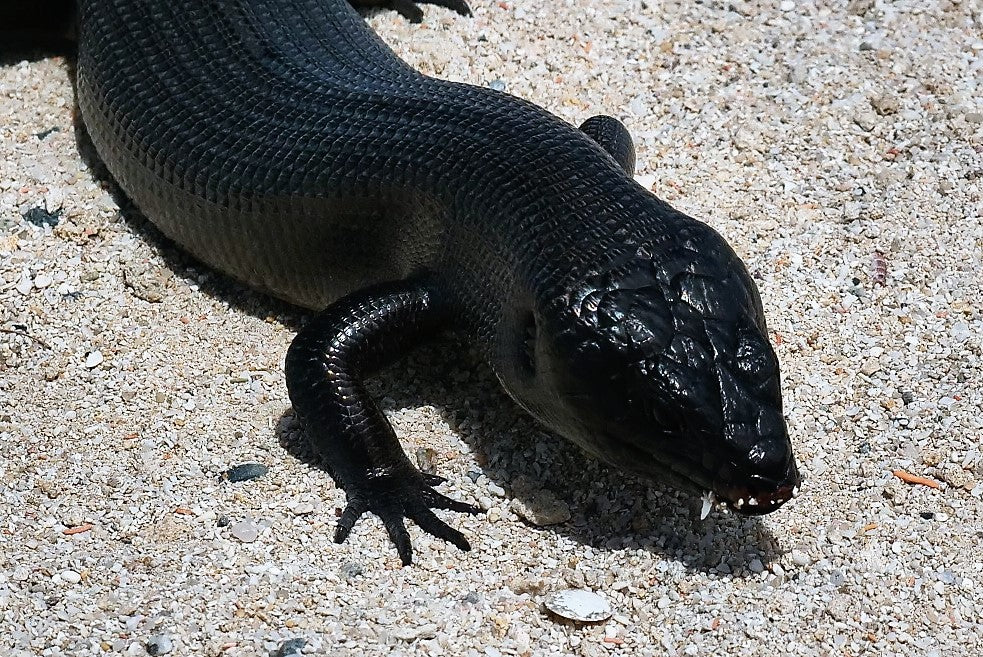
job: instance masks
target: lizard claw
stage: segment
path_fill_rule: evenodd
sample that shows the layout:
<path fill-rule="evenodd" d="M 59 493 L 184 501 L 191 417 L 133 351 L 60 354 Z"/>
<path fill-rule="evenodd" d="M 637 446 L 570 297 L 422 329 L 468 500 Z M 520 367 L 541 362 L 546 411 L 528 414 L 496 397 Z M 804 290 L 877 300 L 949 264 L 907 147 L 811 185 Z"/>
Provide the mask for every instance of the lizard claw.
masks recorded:
<path fill-rule="evenodd" d="M 369 510 L 380 518 L 404 566 L 412 564 L 412 543 L 404 521 L 407 517 L 424 531 L 465 551 L 471 550 L 471 545 L 462 533 L 446 524 L 430 510 L 434 508 L 479 515 L 483 510 L 473 505 L 455 500 L 433 490 L 430 484 L 445 481 L 442 477 L 414 472 L 410 474 L 387 474 L 384 480 L 376 479 L 369 483 L 350 485 L 347 490 L 347 504 L 337 523 L 334 539 L 336 543 L 345 542 L 357 520 Z"/>

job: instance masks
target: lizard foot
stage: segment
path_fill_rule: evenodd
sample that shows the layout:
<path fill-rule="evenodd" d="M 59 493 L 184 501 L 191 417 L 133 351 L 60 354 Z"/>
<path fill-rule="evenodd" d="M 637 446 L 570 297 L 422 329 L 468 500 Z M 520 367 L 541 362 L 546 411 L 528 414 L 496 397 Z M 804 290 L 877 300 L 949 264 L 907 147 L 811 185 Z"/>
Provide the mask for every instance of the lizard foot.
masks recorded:
<path fill-rule="evenodd" d="M 444 509 L 463 513 L 480 514 L 483 510 L 472 505 L 449 498 L 433 490 L 432 486 L 445 481 L 441 476 L 413 473 L 389 473 L 371 478 L 371 482 L 347 486 L 347 505 L 338 521 L 334 538 L 336 543 L 344 542 L 358 519 L 368 510 L 380 518 L 404 565 L 412 564 L 412 549 L 411 540 L 404 524 L 404 519 L 408 518 L 429 534 L 453 544 L 466 552 L 471 547 L 464 535 L 438 518 L 431 509 Z"/>

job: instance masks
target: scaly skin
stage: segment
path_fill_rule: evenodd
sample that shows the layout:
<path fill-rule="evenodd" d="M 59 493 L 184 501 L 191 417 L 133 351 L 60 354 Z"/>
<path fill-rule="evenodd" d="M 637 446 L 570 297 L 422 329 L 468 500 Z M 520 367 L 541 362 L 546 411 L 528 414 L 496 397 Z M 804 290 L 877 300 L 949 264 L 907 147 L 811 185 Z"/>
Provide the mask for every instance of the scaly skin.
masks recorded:
<path fill-rule="evenodd" d="M 255 287 L 321 313 L 298 335 L 286 358 L 287 384 L 295 410 L 348 500 L 335 539 L 343 541 L 362 512 L 380 515 L 405 564 L 413 557 L 403 518 L 411 518 L 424 530 L 467 550 L 467 539 L 433 515 L 432 508 L 475 511 L 432 490 L 439 478 L 420 474 L 406 458 L 392 429 L 361 385 L 364 377 L 438 330 L 456 328 L 479 345 L 509 395 L 547 426 L 617 467 L 700 491 L 709 490 L 742 512 L 768 512 L 790 498 L 799 480 L 782 415 L 778 363 L 769 344 L 757 290 L 737 256 L 715 231 L 669 207 L 631 179 L 635 153 L 623 126 L 608 118 L 591 120 L 579 131 L 530 103 L 487 89 L 426 78 L 400 62 L 343 0 L 81 0 L 79 21 L 78 100 L 85 125 L 102 159 L 125 192 L 160 229 L 201 260 Z M 384 3 L 406 13 L 410 2 Z"/>

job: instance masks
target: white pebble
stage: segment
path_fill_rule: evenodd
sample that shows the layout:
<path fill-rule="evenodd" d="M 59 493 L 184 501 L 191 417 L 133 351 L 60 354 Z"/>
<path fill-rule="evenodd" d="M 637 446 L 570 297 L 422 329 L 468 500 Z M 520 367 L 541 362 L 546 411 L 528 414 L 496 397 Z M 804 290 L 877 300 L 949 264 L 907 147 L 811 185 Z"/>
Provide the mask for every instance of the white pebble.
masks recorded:
<path fill-rule="evenodd" d="M 78 584 L 81 580 L 81 575 L 77 572 L 73 570 L 65 570 L 59 573 L 61 580 L 69 584 Z"/>
<path fill-rule="evenodd" d="M 505 497 L 505 489 L 502 487 L 494 483 L 489 483 L 487 487 L 489 492 L 494 495 L 500 497 Z"/>
<path fill-rule="evenodd" d="M 25 274 L 20 278 L 18 282 L 15 286 L 15 288 L 20 294 L 25 295 L 29 294 L 33 288 L 33 283 L 29 276 Z"/>
<path fill-rule="evenodd" d="M 249 521 L 241 521 L 230 526 L 230 532 L 232 536 L 245 543 L 250 543 L 255 541 L 259 535 L 259 529 L 256 525 Z"/>
<path fill-rule="evenodd" d="M 309 502 L 298 502 L 289 506 L 290 511 L 295 515 L 301 516 L 310 514 L 314 512 L 314 505 Z"/>

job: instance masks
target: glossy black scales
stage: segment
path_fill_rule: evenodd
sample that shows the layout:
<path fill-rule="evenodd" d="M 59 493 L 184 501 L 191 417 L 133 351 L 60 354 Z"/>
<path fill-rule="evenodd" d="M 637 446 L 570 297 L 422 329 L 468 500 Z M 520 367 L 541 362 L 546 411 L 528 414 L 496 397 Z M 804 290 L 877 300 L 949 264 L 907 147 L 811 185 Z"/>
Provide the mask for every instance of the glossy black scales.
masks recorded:
<path fill-rule="evenodd" d="M 777 359 L 768 343 L 758 293 L 739 259 L 714 230 L 676 211 L 631 180 L 635 154 L 625 128 L 609 117 L 590 119 L 578 130 L 528 102 L 492 90 L 427 78 L 400 62 L 344 0 L 81 0 L 79 20 L 78 99 L 84 123 L 107 168 L 144 214 L 180 245 L 211 266 L 285 300 L 322 312 L 300 333 L 285 362 L 290 396 L 309 436 L 349 499 L 335 538 L 342 541 L 365 510 L 381 516 L 405 564 L 412 558 L 404 518 L 466 550 L 468 541 L 430 509 L 476 510 L 433 491 L 438 478 L 421 474 L 409 463 L 391 428 L 361 384 L 365 376 L 421 340 L 445 328 L 461 331 L 480 347 L 510 396 L 546 425 L 615 466 L 715 495 L 744 512 L 768 512 L 790 498 L 799 481 L 782 414 Z M 417 19 L 412 2 L 386 0 L 384 4 Z M 439 2 L 466 14 L 463 3 Z"/>

